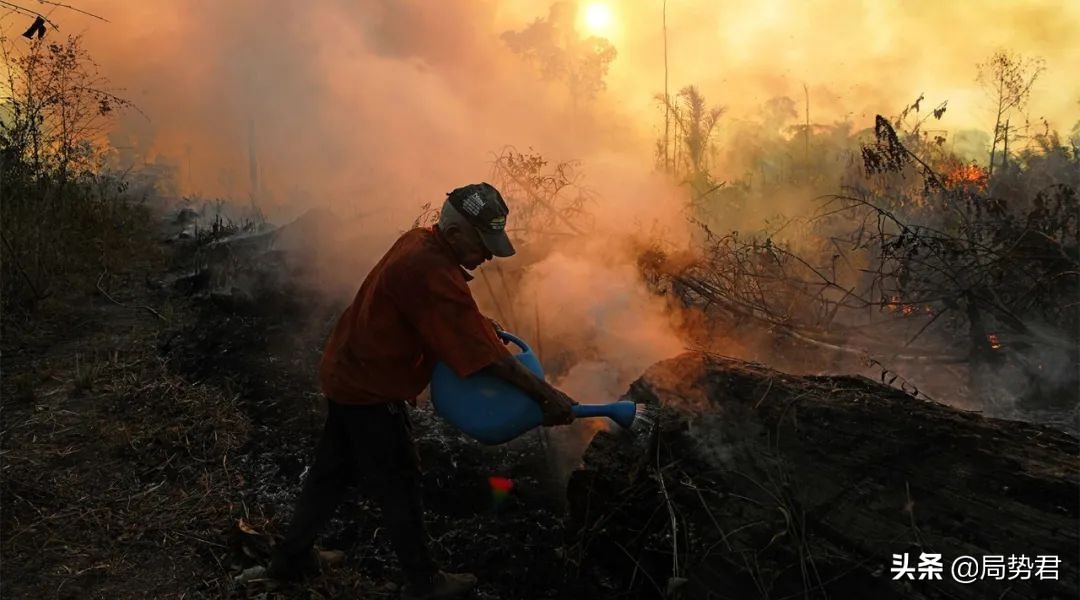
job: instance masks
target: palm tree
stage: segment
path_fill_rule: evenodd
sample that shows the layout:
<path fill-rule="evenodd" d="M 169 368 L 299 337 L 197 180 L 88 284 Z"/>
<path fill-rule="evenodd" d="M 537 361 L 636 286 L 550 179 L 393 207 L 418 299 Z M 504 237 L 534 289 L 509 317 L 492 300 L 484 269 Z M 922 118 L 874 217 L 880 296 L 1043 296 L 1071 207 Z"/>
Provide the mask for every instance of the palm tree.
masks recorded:
<path fill-rule="evenodd" d="M 657 95 L 657 100 L 664 104 L 667 113 L 676 125 L 675 156 L 672 162 L 674 174 L 678 175 L 679 167 L 678 152 L 680 135 L 684 151 L 683 160 L 686 164 L 687 174 L 691 180 L 709 179 L 707 159 L 712 146 L 711 142 L 713 134 L 721 116 L 726 112 L 726 108 L 722 106 L 709 107 L 705 98 L 696 86 L 690 85 L 679 91 L 672 103 L 664 96 Z"/>

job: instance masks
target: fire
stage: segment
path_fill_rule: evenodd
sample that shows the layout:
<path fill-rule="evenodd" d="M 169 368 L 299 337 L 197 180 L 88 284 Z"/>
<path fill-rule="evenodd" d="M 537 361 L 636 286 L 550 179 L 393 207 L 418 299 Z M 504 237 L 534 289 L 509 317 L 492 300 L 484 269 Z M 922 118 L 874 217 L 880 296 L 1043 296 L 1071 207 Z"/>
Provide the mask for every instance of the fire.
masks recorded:
<path fill-rule="evenodd" d="M 987 171 L 975 164 L 961 164 L 946 175 L 946 181 L 949 186 L 972 186 L 978 189 L 983 190 L 987 187 L 988 175 Z"/>
<path fill-rule="evenodd" d="M 899 312 L 906 317 L 920 312 L 920 308 L 916 304 L 903 303 L 899 296 L 894 295 L 888 300 L 890 301 L 884 303 L 884 306 L 893 312 Z M 928 306 L 924 307 L 924 311 L 928 314 L 932 313 L 932 308 Z"/>
<path fill-rule="evenodd" d="M 1002 345 L 997 334 L 988 334 L 987 339 L 990 345 L 991 349 L 997 350 L 1001 348 Z"/>

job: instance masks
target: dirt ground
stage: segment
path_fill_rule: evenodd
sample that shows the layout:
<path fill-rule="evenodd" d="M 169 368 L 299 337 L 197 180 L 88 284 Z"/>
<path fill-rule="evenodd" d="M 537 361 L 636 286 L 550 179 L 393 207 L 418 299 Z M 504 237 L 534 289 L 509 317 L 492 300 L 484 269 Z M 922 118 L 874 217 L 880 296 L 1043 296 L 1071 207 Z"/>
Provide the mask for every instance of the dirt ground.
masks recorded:
<path fill-rule="evenodd" d="M 81 598 L 397 598 L 402 580 L 377 508 L 359 489 L 341 508 L 318 544 L 345 552 L 344 564 L 300 584 L 280 585 L 265 580 L 239 581 L 244 573 L 267 562 L 272 546 L 287 524 L 326 411 L 314 378 L 323 343 L 344 305 L 312 292 L 275 252 L 229 256 L 156 241 L 122 272 L 103 272 L 91 293 L 59 295 L 46 303 L 32 320 L 6 319 L 2 341 L 2 411 L 0 415 L 0 597 Z M 673 545 L 665 519 L 680 497 L 657 493 L 649 469 L 634 467 L 642 456 L 655 458 L 655 473 L 668 473 L 672 486 L 690 480 L 676 474 L 693 466 L 689 449 L 666 457 L 641 451 L 633 444 L 654 439 L 655 427 L 599 437 L 580 471 L 581 455 L 592 432 L 586 424 L 529 434 L 507 445 L 484 448 L 437 419 L 423 399 L 412 414 L 424 469 L 428 532 L 434 556 L 448 569 L 474 571 L 480 580 L 475 599 L 660 598 L 680 577 L 667 578 Z M 696 530 L 682 525 L 684 550 L 704 544 L 703 558 L 720 545 L 702 532 L 722 531 L 708 506 Z M 715 586 L 734 598 L 754 596 L 756 588 L 730 578 Z M 769 510 L 749 521 L 790 528 L 785 510 Z M 773 374 L 766 374 L 753 389 L 738 396 L 758 400 L 773 391 Z M 751 548 L 756 572 L 759 546 L 778 552 L 784 541 L 774 535 Z M 509 478 L 514 486 L 508 495 L 492 488 L 491 477 Z M 744 422 L 730 417 L 726 437 L 745 434 Z M 705 504 L 698 487 L 685 505 Z M 796 578 L 791 597 L 803 597 L 802 579 Z M 694 476 L 716 474 L 712 465 L 694 470 Z M 694 583 L 673 589 L 693 598 Z M 730 547 L 739 538 L 724 533 L 720 541 Z M 825 457 L 799 472 L 833 463 Z M 607 505 L 603 515 L 579 508 Z M 905 419 L 886 418 L 885 432 Z M 863 415 L 858 423 L 871 423 L 881 415 Z M 860 477 L 832 477 L 840 485 Z M 806 484 L 806 490 L 823 490 L 828 485 Z M 738 489 L 729 481 L 718 488 Z"/>
<path fill-rule="evenodd" d="M 377 510 L 359 491 L 338 513 L 319 545 L 346 552 L 345 565 L 301 584 L 279 587 L 258 580 L 241 585 L 234 579 L 246 568 L 265 563 L 274 537 L 282 532 L 321 425 L 324 408 L 313 378 L 322 343 L 341 309 L 288 286 L 238 305 L 172 282 L 179 265 L 173 248 L 161 245 L 123 273 L 104 273 L 97 292 L 52 306 L 42 319 L 7 325 L 3 338 L 2 493 L 2 592 L 3 597 L 73 598 L 312 598 L 397 597 L 400 576 Z M 603 573 L 584 574 L 563 559 L 566 473 L 539 434 L 489 449 L 467 440 L 435 419 L 423 403 L 413 413 L 425 471 L 425 496 L 431 548 L 448 569 L 474 571 L 481 580 L 475 598 L 553 598 L 614 596 L 617 586 Z M 512 479 L 515 489 L 508 495 L 495 494 L 488 481 L 493 475 Z"/>

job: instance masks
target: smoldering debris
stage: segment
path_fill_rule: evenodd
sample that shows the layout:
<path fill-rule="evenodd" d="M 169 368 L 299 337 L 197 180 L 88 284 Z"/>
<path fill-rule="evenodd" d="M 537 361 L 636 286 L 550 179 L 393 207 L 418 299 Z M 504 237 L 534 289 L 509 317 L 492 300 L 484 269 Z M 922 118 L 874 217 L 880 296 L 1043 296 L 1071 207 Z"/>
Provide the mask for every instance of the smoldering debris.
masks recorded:
<path fill-rule="evenodd" d="M 911 598 L 935 597 L 944 591 L 962 598 L 985 598 L 999 583 L 987 579 L 966 585 L 953 580 L 906 582 L 887 575 L 892 555 L 914 551 L 940 553 L 948 562 L 962 555 L 1034 552 L 1061 556 L 1060 579 L 1016 581 L 1012 591 L 1022 597 L 1067 596 L 1077 584 L 1075 569 L 1063 567 L 1079 542 L 1074 524 L 1078 516 L 1076 438 L 1048 427 L 986 418 L 915 398 L 896 389 L 859 377 L 795 377 L 753 364 L 703 353 L 688 353 L 653 366 L 630 389 L 627 398 L 655 407 L 661 418 L 649 431 L 600 433 L 586 453 L 584 468 L 574 473 L 568 489 L 575 542 L 569 550 L 581 576 L 603 573 L 639 597 L 664 597 L 672 585 L 694 599 L 721 588 L 734 597 L 773 596 Z"/>

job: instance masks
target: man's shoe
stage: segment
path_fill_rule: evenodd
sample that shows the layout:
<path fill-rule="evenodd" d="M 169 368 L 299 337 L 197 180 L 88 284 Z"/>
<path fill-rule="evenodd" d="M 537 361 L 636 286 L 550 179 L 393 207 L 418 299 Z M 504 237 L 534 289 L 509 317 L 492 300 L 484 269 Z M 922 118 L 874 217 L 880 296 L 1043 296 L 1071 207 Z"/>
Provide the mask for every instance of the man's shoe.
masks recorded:
<path fill-rule="evenodd" d="M 298 560 L 274 554 L 265 573 L 266 576 L 275 580 L 285 582 L 299 582 L 310 576 L 316 575 L 319 571 L 318 564 L 312 564 L 305 559 Z"/>
<path fill-rule="evenodd" d="M 272 557 L 270 564 L 266 571 L 266 576 L 280 581 L 297 582 L 309 577 L 313 577 L 339 566 L 344 562 L 345 556 L 344 552 L 335 550 L 313 550 L 298 557 L 289 557 L 276 553 Z"/>
<path fill-rule="evenodd" d="M 406 584 L 402 591 L 401 600 L 449 600 L 462 597 L 473 589 L 478 581 L 474 574 L 466 573 L 458 574 L 445 572 L 440 570 L 427 581 Z"/>

